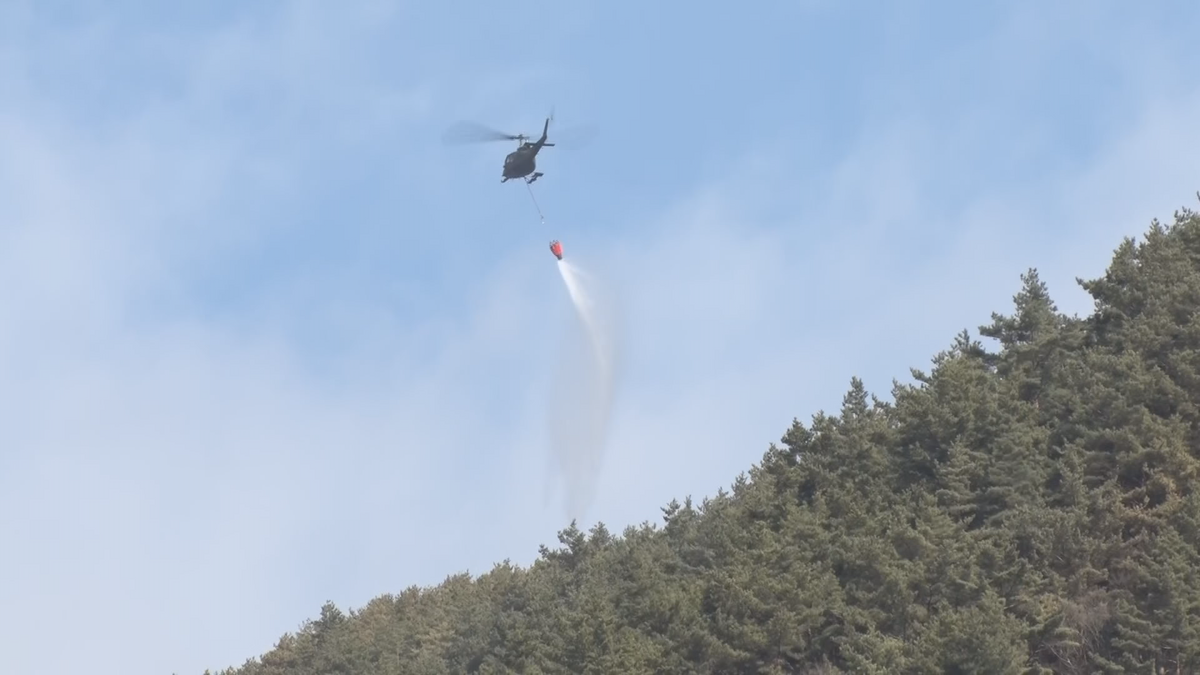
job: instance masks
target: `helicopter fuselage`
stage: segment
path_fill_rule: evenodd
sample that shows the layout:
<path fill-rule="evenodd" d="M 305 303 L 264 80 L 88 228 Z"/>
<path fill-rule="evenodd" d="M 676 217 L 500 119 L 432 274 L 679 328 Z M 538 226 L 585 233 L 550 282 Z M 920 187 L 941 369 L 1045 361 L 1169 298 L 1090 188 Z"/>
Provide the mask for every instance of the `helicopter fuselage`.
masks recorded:
<path fill-rule="evenodd" d="M 536 159 L 537 149 L 532 149 L 522 148 L 508 154 L 505 159 L 504 163 L 502 176 L 504 180 L 514 179 L 528 176 L 536 170 Z"/>
<path fill-rule="evenodd" d="M 555 144 L 547 142 L 548 130 L 550 119 L 547 118 L 540 138 L 533 142 L 524 141 L 517 149 L 506 156 L 503 169 L 501 182 L 505 182 L 511 179 L 526 177 L 526 182 L 530 184 L 543 174 L 536 172 L 536 156 L 543 147 L 551 147 Z M 526 137 L 519 137 L 522 141 Z"/>

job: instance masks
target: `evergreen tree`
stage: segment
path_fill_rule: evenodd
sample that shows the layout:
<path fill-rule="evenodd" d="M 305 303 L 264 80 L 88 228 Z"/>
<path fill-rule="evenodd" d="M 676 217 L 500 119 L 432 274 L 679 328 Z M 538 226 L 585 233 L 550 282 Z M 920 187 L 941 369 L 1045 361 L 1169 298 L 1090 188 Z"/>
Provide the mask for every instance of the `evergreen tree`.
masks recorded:
<path fill-rule="evenodd" d="M 979 334 L 999 345 L 993 353 L 964 331 L 910 384 L 894 384 L 891 404 L 873 398 L 859 378 L 852 379 L 837 415 L 816 414 L 807 426 L 796 420 L 759 463 L 702 502 L 671 500 L 662 511 L 662 523 L 627 527 L 619 536 L 600 523 L 585 532 L 573 521 L 528 569 L 503 562 L 477 578 L 458 573 L 433 588 L 410 588 L 347 613 L 326 602 L 315 619 L 281 638 L 270 651 L 223 675 L 498 673 L 811 673 L 1200 673 L 1200 343 L 1200 216 L 1183 210 L 1170 228 L 1153 222 L 1143 242 L 1123 241 L 1102 278 L 1079 282 L 1095 299 L 1095 311 L 1085 319 L 1061 316 L 1034 268 L 1022 276 L 1012 315 L 995 314 Z"/>

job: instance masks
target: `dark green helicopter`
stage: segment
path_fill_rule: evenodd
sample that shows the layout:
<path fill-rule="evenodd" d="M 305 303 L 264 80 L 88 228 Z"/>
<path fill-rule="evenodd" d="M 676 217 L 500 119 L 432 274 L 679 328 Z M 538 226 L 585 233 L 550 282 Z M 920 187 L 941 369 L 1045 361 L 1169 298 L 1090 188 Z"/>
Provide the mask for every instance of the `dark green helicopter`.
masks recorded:
<path fill-rule="evenodd" d="M 543 147 L 554 147 L 554 143 L 547 142 L 549 125 L 554 116 L 546 118 L 542 134 L 536 141 L 530 142 L 529 137 L 523 134 L 507 134 L 478 124 L 465 122 L 459 123 L 446 134 L 446 140 L 452 142 L 483 142 L 505 140 L 515 140 L 521 143 L 519 147 L 506 156 L 502 171 L 502 183 L 511 179 L 524 178 L 529 185 L 545 174 L 536 170 L 536 156 Z"/>

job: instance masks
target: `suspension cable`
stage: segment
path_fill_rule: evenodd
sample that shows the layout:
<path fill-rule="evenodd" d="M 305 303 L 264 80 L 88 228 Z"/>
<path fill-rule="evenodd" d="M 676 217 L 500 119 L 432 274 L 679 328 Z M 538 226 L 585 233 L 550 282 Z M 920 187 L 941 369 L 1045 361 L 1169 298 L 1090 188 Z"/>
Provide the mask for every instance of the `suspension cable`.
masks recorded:
<path fill-rule="evenodd" d="M 535 197 L 531 187 L 531 183 L 527 182 L 526 183 L 527 188 L 543 225 L 545 225 L 545 218 Z"/>

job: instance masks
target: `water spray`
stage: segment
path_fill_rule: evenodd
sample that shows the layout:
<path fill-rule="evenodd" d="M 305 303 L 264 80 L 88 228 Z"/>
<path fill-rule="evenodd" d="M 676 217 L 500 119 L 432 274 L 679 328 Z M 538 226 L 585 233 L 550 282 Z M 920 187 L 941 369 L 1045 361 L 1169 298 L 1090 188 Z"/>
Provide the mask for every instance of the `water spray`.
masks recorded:
<path fill-rule="evenodd" d="M 557 362 L 561 365 L 556 373 L 556 385 L 550 399 L 551 458 L 562 481 L 567 517 L 581 519 L 592 504 L 602 467 L 615 390 L 616 352 L 614 317 L 598 295 L 600 288 L 591 277 L 571 262 L 561 258 L 561 243 L 553 242 L 550 247 L 558 260 L 557 265 L 582 328 L 581 340 L 571 340 L 566 343 L 569 352 Z"/>
<path fill-rule="evenodd" d="M 597 301 L 596 294 L 601 290 L 588 275 L 564 258 L 564 247 L 558 239 L 548 243 L 583 330 L 583 343 L 570 341 L 566 345 L 571 355 L 559 361 L 555 387 L 549 399 L 550 449 L 549 457 L 562 482 L 565 509 L 569 518 L 581 519 L 593 501 L 602 463 L 613 401 L 616 354 L 612 318 Z M 530 196 L 544 225 L 545 219 L 531 188 Z"/>

